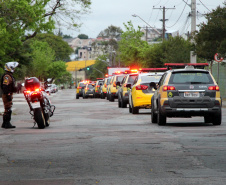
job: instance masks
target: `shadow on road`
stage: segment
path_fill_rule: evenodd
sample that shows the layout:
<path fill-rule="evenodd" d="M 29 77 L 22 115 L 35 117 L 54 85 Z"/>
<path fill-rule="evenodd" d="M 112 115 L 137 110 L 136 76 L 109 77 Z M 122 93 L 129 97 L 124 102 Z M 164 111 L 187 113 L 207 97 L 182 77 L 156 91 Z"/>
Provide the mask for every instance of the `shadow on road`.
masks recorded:
<path fill-rule="evenodd" d="M 202 127 L 213 126 L 213 125 L 209 123 L 197 122 L 191 122 L 193 123 L 189 122 L 185 122 L 181 123 L 168 123 L 164 126 L 171 127 Z"/>

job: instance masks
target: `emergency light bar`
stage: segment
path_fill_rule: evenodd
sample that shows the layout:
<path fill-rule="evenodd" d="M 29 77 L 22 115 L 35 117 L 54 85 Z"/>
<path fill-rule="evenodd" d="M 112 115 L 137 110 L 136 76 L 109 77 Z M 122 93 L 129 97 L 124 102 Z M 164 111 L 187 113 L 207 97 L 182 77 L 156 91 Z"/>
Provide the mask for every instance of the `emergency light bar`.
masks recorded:
<path fill-rule="evenodd" d="M 209 64 L 207 63 L 165 63 L 164 65 L 166 66 L 168 70 L 174 68 L 185 68 L 187 66 L 193 66 L 194 68 L 203 69 L 207 66 L 209 66 Z"/>
<path fill-rule="evenodd" d="M 168 68 L 141 68 L 137 71 L 142 72 L 164 72 L 168 70 Z"/>

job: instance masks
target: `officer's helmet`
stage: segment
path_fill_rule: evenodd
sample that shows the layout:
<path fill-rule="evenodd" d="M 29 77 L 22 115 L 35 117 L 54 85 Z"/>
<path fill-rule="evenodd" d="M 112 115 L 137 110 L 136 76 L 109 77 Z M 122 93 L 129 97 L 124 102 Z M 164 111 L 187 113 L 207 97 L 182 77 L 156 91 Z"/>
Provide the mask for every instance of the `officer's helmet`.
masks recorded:
<path fill-rule="evenodd" d="M 13 73 L 15 69 L 19 64 L 18 62 L 13 61 L 11 62 L 7 62 L 5 65 L 5 71 L 8 71 Z"/>

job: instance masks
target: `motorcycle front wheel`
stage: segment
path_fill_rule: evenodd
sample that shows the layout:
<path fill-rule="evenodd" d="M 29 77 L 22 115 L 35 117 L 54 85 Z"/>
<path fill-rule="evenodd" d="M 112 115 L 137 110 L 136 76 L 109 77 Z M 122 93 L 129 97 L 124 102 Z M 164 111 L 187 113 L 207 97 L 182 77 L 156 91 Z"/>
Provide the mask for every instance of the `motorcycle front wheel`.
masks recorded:
<path fill-rule="evenodd" d="M 43 113 L 42 108 L 37 108 L 33 110 L 34 112 L 34 118 L 37 124 L 39 129 L 44 129 L 45 127 L 45 119 Z"/>

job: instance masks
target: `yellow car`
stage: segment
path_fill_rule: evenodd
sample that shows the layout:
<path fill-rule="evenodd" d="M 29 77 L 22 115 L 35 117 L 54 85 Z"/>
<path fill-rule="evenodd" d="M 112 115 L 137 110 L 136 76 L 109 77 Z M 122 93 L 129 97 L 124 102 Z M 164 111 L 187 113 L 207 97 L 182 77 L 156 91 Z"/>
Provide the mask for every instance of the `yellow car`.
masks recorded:
<path fill-rule="evenodd" d="M 110 78 L 108 77 L 106 78 L 105 78 L 102 86 L 101 87 L 101 96 L 100 94 L 101 98 L 101 99 L 105 99 L 105 98 L 107 94 L 107 87 L 110 82 Z"/>
<path fill-rule="evenodd" d="M 116 75 L 112 77 L 111 81 L 108 88 L 108 97 L 109 101 L 114 102 L 115 98 L 119 97 L 118 96 L 118 88 L 120 87 L 115 84 L 119 83 L 120 85 L 123 79 L 126 75 L 127 74 L 119 74 L 121 75 Z"/>
<path fill-rule="evenodd" d="M 211 123 L 214 125 L 220 125 L 222 120 L 222 109 L 221 111 L 222 102 L 220 94 L 220 90 L 215 80 L 209 71 L 204 69 L 198 69 L 202 64 L 204 68 L 209 63 L 202 63 L 192 64 L 184 64 L 185 68 L 181 69 L 173 69 L 166 72 L 161 79 L 158 85 L 154 87 L 156 90 L 154 95 L 152 98 L 152 110 L 151 119 L 152 123 L 158 123 L 158 125 L 165 125 L 166 123 L 167 117 L 183 117 L 204 116 L 204 123 Z M 178 64 L 174 63 L 175 67 L 181 67 L 182 63 Z"/>
<path fill-rule="evenodd" d="M 139 109 L 150 109 L 151 107 L 151 99 L 153 95 L 155 90 L 153 87 L 153 86 L 154 85 L 150 86 L 151 83 L 158 83 L 160 79 L 164 73 L 141 73 L 140 75 L 139 73 L 134 82 L 134 84 L 129 92 L 129 112 L 133 114 L 137 114 L 139 113 Z M 127 87 L 130 87 L 130 85 L 127 85 Z"/>
<path fill-rule="evenodd" d="M 78 98 L 83 96 L 83 92 L 86 85 L 86 82 L 82 81 L 83 82 L 79 82 L 76 90 L 76 99 L 80 99 Z"/>

